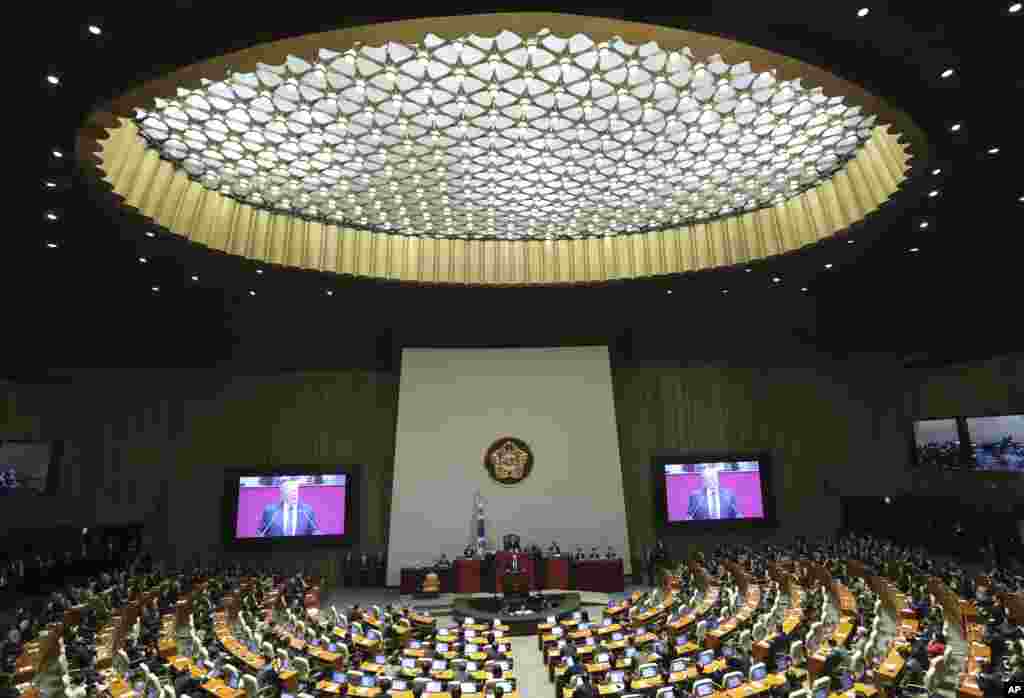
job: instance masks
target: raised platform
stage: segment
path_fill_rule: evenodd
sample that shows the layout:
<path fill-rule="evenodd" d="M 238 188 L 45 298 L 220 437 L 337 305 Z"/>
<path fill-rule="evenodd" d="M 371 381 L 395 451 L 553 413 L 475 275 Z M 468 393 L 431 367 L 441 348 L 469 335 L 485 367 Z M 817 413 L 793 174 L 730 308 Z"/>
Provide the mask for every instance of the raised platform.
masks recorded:
<path fill-rule="evenodd" d="M 537 633 L 537 625 L 544 622 L 551 616 L 562 618 L 580 609 L 582 602 L 578 592 L 546 592 L 533 595 L 525 599 L 507 599 L 501 594 L 477 594 L 470 597 L 457 598 L 453 603 L 452 616 L 459 621 L 466 617 L 471 617 L 478 621 L 490 624 L 496 619 L 504 625 L 509 626 L 511 635 L 529 635 Z M 514 613 L 518 608 L 530 611 L 529 613 Z"/>

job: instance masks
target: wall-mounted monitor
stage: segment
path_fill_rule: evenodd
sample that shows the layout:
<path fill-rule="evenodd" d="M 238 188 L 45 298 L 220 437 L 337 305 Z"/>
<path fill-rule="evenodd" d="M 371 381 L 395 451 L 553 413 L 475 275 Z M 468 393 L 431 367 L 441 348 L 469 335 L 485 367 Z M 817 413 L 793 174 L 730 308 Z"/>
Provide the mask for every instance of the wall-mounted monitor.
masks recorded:
<path fill-rule="evenodd" d="M 953 469 L 965 466 L 965 458 L 960 437 L 958 423 L 956 418 L 918 420 L 913 423 L 915 463 L 923 468 L 938 469 Z"/>
<path fill-rule="evenodd" d="M 970 436 L 971 449 L 975 470 L 1006 471 L 1024 473 L 1024 414 L 967 418 L 967 430 Z"/>
<path fill-rule="evenodd" d="M 353 529 L 357 521 L 353 509 L 357 501 L 355 494 L 357 480 L 355 468 L 335 466 L 294 466 L 267 471 L 259 469 L 227 471 L 224 490 L 226 541 L 232 545 L 265 545 L 273 542 L 290 545 L 348 542 L 355 539 Z"/>
<path fill-rule="evenodd" d="M 731 453 L 709 454 L 680 453 L 676 454 L 661 454 L 653 458 L 655 493 L 660 524 L 673 526 L 774 525 L 775 521 L 773 502 L 770 495 L 771 463 L 767 453 Z"/>
<path fill-rule="evenodd" d="M 63 443 L 58 441 L 1 440 L 0 445 L 0 495 L 30 495 L 55 494 L 57 487 L 57 478 Z"/>

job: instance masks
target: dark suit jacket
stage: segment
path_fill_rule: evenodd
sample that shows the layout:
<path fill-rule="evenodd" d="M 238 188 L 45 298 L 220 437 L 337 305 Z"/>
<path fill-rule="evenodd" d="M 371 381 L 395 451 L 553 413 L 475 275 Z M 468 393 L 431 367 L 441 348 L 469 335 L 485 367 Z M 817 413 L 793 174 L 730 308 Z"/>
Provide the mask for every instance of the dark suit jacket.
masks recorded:
<path fill-rule="evenodd" d="M 263 508 L 258 530 L 266 537 L 285 536 L 284 525 L 284 510 L 283 505 L 279 502 Z M 312 535 L 318 532 L 315 513 L 309 505 L 300 502 L 297 507 L 297 513 L 295 535 L 299 536 Z"/>
<path fill-rule="evenodd" d="M 691 519 L 701 520 L 710 518 L 710 505 L 706 491 L 704 487 L 690 492 L 689 498 L 688 513 Z M 718 494 L 720 519 L 740 518 L 740 513 L 737 506 L 735 494 L 731 489 L 719 488 Z"/>

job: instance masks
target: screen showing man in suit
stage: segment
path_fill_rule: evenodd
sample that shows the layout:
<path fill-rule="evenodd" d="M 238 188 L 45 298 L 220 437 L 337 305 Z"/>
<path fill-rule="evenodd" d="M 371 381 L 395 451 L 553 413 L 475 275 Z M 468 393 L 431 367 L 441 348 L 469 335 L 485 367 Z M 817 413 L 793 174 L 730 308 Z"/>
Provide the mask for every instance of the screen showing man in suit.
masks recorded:
<path fill-rule="evenodd" d="M 669 521 L 745 519 L 764 518 L 759 462 L 755 461 L 739 461 L 737 462 L 677 464 L 664 465 L 666 495 Z"/>
<path fill-rule="evenodd" d="M 259 476 L 240 477 L 236 538 L 267 538 L 324 535 L 343 535 L 345 531 L 345 502 L 346 474 L 307 476 Z"/>

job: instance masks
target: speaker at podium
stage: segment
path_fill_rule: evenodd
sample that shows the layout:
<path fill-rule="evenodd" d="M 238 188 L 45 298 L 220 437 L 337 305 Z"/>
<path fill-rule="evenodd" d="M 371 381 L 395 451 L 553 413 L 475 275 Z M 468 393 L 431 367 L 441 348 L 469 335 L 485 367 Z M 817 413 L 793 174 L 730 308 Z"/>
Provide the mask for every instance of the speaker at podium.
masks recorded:
<path fill-rule="evenodd" d="M 506 534 L 503 538 L 503 551 L 521 553 L 521 540 L 519 534 Z"/>

